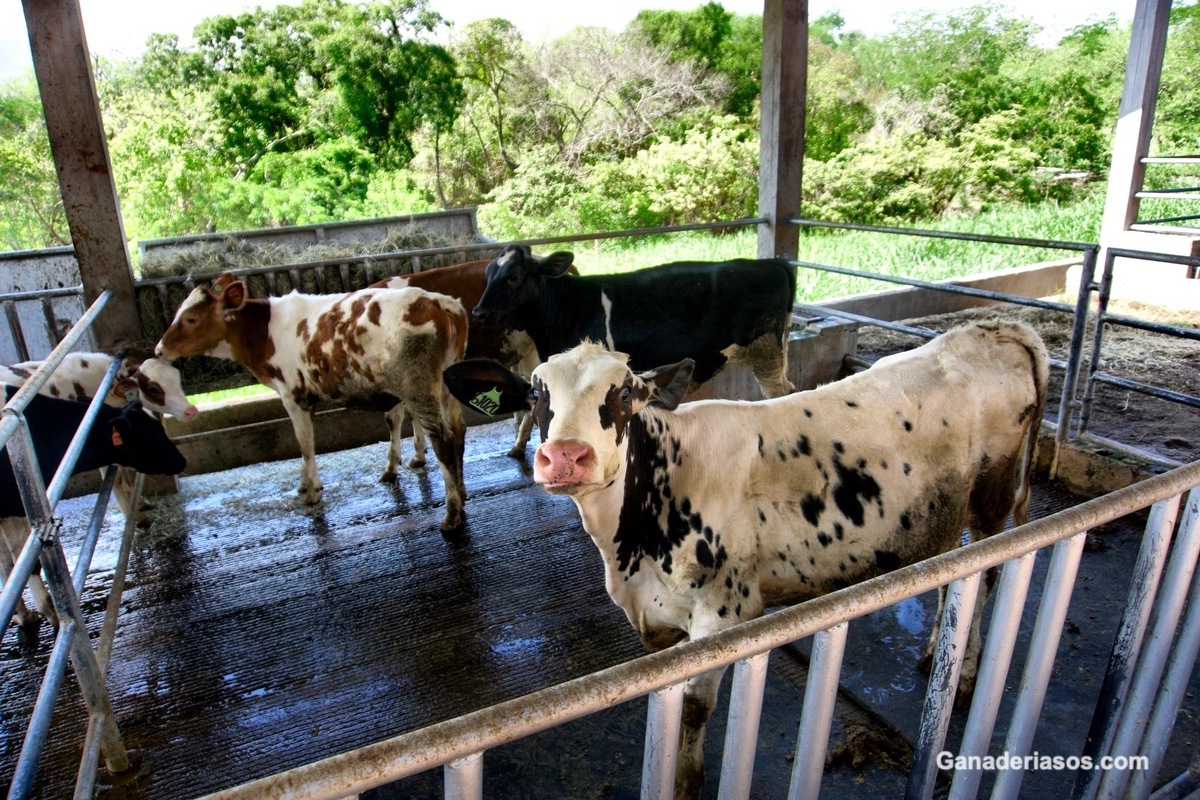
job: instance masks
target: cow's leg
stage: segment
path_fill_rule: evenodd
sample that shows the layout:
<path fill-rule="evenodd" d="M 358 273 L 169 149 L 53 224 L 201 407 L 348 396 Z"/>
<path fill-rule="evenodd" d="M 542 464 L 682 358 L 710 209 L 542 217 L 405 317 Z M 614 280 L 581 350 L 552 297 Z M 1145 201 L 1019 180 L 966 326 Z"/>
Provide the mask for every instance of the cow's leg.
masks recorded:
<path fill-rule="evenodd" d="M 508 455 L 514 458 L 520 458 L 524 457 L 531 434 L 533 422 L 533 414 L 525 412 L 517 412 L 514 418 L 514 423 L 516 427 L 516 437 L 515 442 Z"/>
<path fill-rule="evenodd" d="M 15 562 L 15 554 L 8 537 L 7 526 L 4 526 L 4 530 L 0 535 L 0 572 L 0 580 L 7 584 Z M 18 596 L 17 602 L 14 610 L 13 619 L 19 626 L 23 627 L 37 622 L 37 615 L 29 610 L 22 597 Z"/>
<path fill-rule="evenodd" d="M 0 530 L 3 540 L 4 578 L 7 582 L 17 556 L 24 547 L 30 532 L 27 520 L 23 517 L 0 518 Z M 35 569 L 30 576 L 28 586 L 33 595 L 36 606 L 42 617 L 57 627 L 58 620 L 53 601 L 39 571 Z M 37 620 L 21 600 L 14 615 L 21 626 Z"/>
<path fill-rule="evenodd" d="M 323 489 L 316 466 L 315 455 L 315 442 L 312 415 L 310 411 L 295 404 L 286 395 L 280 394 L 292 424 L 301 453 L 302 463 L 301 483 L 297 492 L 305 497 L 305 502 L 311 505 L 319 503 L 322 499 Z"/>
<path fill-rule="evenodd" d="M 414 419 L 411 420 L 412 426 L 412 441 L 414 453 L 407 465 L 412 469 L 419 469 L 424 467 L 427 463 L 425 454 L 427 446 L 426 436 L 421 424 Z"/>
<path fill-rule="evenodd" d="M 116 502 L 119 509 L 126 518 L 130 517 L 131 512 L 136 514 L 135 524 L 142 529 L 149 528 L 152 523 L 151 517 L 144 512 L 154 506 L 141 499 L 134 513 L 131 503 L 137 471 L 129 467 L 119 466 L 114 481 L 112 495 Z M 106 468 L 101 468 L 102 477 Z"/>
<path fill-rule="evenodd" d="M 431 399 L 409 404 L 409 412 L 413 415 L 414 425 L 421 425 L 430 439 L 442 474 L 445 490 L 446 510 L 441 529 L 446 532 L 462 526 L 464 516 L 465 490 L 463 478 L 463 461 L 465 442 L 465 427 L 457 404 L 441 386 L 437 389 L 443 396 L 437 404 Z"/>
<path fill-rule="evenodd" d="M 685 685 L 679 750 L 675 786 L 675 797 L 679 800 L 689 800 L 698 797 L 705 780 L 704 751 L 705 729 L 716 705 L 718 688 L 725 670 L 721 668 L 690 679 Z"/>
<path fill-rule="evenodd" d="M 764 397 L 769 398 L 779 397 L 791 393 L 796 389 L 787 376 L 787 353 L 788 343 L 786 335 L 781 341 L 777 334 L 764 334 L 750 343 L 740 357 L 747 362 L 754 373 Z"/>

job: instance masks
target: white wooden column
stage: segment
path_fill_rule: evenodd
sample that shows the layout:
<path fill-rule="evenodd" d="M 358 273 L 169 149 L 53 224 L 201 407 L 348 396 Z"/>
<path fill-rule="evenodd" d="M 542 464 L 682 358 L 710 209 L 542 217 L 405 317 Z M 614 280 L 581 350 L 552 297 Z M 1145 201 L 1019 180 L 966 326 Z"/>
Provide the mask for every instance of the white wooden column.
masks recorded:
<path fill-rule="evenodd" d="M 114 297 L 92 328 L 99 348 L 109 350 L 141 343 L 143 336 L 134 305 L 132 272 L 111 167 L 78 0 L 23 0 L 33 60 L 64 206 L 83 283 L 86 305 L 107 289 L 114 291 Z"/>
<path fill-rule="evenodd" d="M 795 258 L 798 239 L 798 227 L 780 221 L 799 213 L 804 145 L 806 94 L 808 19 L 808 0 L 764 0 L 759 183 L 759 214 L 770 221 L 759 229 L 758 256 Z"/>

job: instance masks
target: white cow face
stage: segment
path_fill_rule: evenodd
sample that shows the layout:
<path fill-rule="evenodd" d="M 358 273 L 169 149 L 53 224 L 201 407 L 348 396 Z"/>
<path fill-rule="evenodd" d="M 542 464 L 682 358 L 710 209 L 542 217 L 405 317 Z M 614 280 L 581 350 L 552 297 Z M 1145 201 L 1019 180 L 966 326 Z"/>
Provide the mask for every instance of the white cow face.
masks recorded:
<path fill-rule="evenodd" d="M 120 397 L 127 391 L 135 392 L 137 397 L 146 409 L 191 421 L 198 413 L 197 408 L 189 401 L 182 388 L 180 371 L 163 358 L 148 358 L 138 365 L 131 375 L 124 377 L 114 385 L 113 393 Z"/>
<path fill-rule="evenodd" d="M 593 343 L 585 343 L 551 358 L 534 369 L 531 384 L 493 363 L 481 372 L 481 362 L 461 362 L 445 370 L 446 384 L 458 399 L 477 409 L 488 405 L 497 414 L 528 407 L 535 416 L 543 441 L 535 453 L 534 478 L 550 492 L 580 496 L 612 484 L 625 460 L 631 425 L 635 425 L 635 418 L 649 406 L 674 409 L 688 386 L 694 366 L 690 360 L 636 375 L 628 366 L 626 354 L 610 352 Z"/>

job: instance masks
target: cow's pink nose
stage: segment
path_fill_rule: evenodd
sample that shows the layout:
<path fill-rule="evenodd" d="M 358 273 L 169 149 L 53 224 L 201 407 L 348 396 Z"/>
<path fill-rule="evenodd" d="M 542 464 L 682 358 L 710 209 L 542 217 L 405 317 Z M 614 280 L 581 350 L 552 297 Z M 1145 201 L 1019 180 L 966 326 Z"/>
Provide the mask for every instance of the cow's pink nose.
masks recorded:
<path fill-rule="evenodd" d="M 198 408 L 194 405 L 189 405 L 184 412 L 184 420 L 191 420 L 195 418 L 199 413 Z"/>
<path fill-rule="evenodd" d="M 546 442 L 538 447 L 535 453 L 535 480 L 540 483 L 551 484 L 566 484 L 583 482 L 590 467 L 594 463 L 595 455 L 591 447 L 583 443 L 571 441 Z"/>

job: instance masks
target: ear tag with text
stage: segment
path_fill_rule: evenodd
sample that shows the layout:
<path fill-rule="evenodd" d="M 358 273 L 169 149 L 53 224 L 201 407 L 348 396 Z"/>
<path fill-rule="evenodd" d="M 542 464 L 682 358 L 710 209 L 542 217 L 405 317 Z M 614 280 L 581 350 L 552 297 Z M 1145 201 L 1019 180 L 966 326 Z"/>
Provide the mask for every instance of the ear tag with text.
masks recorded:
<path fill-rule="evenodd" d="M 480 392 L 471 399 L 467 405 L 488 416 L 495 416 L 498 412 L 500 405 L 500 398 L 501 392 L 499 387 L 493 387 L 490 391 Z"/>

